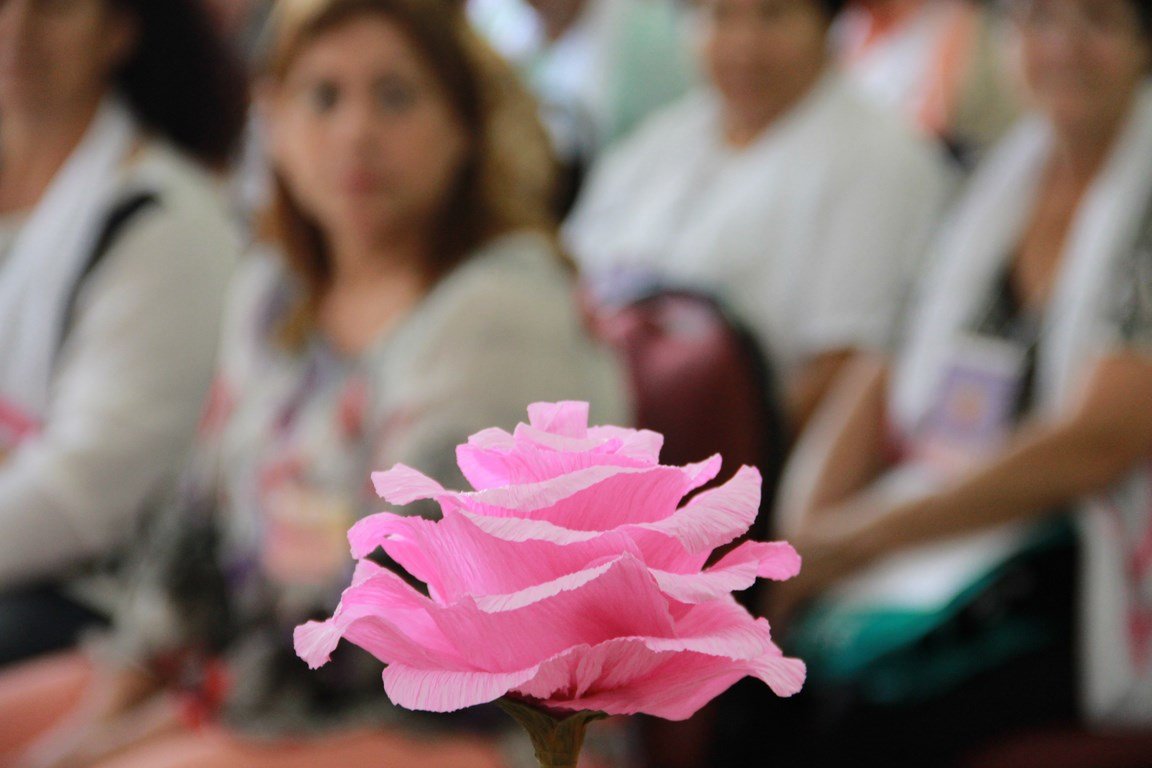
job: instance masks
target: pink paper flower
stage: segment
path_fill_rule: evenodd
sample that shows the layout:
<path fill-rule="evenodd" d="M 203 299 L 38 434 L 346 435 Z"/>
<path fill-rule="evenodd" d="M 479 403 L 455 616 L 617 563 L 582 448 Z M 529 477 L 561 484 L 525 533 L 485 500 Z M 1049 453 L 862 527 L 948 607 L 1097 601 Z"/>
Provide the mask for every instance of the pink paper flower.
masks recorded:
<path fill-rule="evenodd" d="M 760 502 L 760 474 L 744 467 L 725 485 L 683 499 L 718 475 L 720 457 L 682 468 L 659 465 L 660 434 L 587 424 L 588 406 L 580 402 L 531 405 L 529 419 L 511 434 L 501 430 L 483 430 L 457 449 L 459 466 L 475 490 L 455 493 L 403 464 L 372 477 L 379 494 L 393 505 L 434 498 L 444 513 L 438 522 L 384 512 L 361 521 L 349 532 L 353 555 L 361 562 L 333 618 L 296 629 L 296 652 L 314 668 L 324 664 L 342 637 L 362 647 L 386 664 L 384 686 L 393 703 L 413 710 L 450 711 L 492 701 L 508 694 L 554 709 L 624 714 L 645 713 L 674 720 L 687 718 L 740 678 L 755 675 L 784 697 L 798 692 L 806 675 L 802 661 L 785 657 L 773 642 L 767 620 L 753 618 L 730 594 L 751 586 L 757 577 L 786 580 L 799 572 L 800 558 L 787 543 L 746 542 L 706 569 L 711 551 L 740 537 L 754 521 Z M 366 558 L 379 548 L 427 586 L 427 596 Z"/>

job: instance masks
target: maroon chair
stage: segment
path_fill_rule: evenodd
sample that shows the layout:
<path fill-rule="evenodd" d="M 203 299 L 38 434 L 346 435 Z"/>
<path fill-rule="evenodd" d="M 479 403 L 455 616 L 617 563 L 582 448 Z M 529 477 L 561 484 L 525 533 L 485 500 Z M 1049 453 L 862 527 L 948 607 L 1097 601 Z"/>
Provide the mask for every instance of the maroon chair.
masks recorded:
<path fill-rule="evenodd" d="M 631 381 L 637 425 L 665 434 L 662 463 L 679 465 L 701 461 L 718 452 L 724 456 L 724 468 L 716 483 L 726 481 L 741 465 L 757 466 L 763 478 L 762 511 L 751 537 L 764 540 L 772 528 L 768 516 L 790 442 L 782 407 L 774 393 L 774 379 L 758 344 L 750 334 L 713 299 L 694 292 L 653 288 L 625 303 L 608 308 L 594 307 L 588 312 L 595 333 L 617 350 L 626 363 Z M 710 706 L 689 721 L 672 723 L 649 718 L 638 718 L 646 768 L 703 768 L 707 767 L 716 708 Z M 741 596 L 747 606 L 756 598 L 750 591 Z"/>
<path fill-rule="evenodd" d="M 764 479 L 764 510 L 768 510 L 790 442 L 782 408 L 776 395 L 773 377 L 758 343 L 717 301 L 705 295 L 683 290 L 651 289 L 619 307 L 590 309 L 593 332 L 616 349 L 626 362 L 633 393 L 637 425 L 666 435 L 661 461 L 672 465 L 699 461 L 720 452 L 726 461 L 719 483 L 731 476 L 742 464 L 758 467 Z"/>

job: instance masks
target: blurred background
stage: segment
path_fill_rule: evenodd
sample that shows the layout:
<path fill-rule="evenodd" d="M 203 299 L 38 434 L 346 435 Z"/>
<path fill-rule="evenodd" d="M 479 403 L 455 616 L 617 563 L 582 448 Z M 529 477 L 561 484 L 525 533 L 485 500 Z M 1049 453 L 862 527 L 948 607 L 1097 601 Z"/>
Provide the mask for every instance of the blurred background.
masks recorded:
<path fill-rule="evenodd" d="M 797 765 L 1152 767 L 1152 1 L 1108 0 L 0 0 L 0 768 L 176 768 L 340 765 L 450 767 L 534 766 L 531 750 L 502 714 L 485 708 L 435 718 L 394 708 L 381 690 L 379 662 L 348 646 L 313 673 L 293 653 L 292 628 L 331 614 L 353 570 L 344 535 L 353 522 L 380 509 L 368 476 L 400 461 L 463 489 L 454 448 L 485 427 L 513 430 L 532 401 L 587 400 L 593 420 L 663 432 L 665 464 L 725 456 L 724 480 L 744 463 L 762 471 L 763 500 L 754 538 L 791 541 L 805 560 L 800 578 L 742 592 L 744 607 L 771 622 L 777 645 L 809 666 L 805 690 L 786 701 L 746 679 L 685 723 L 618 718 L 593 726 L 583 768 Z M 416 504 L 402 511 L 435 519 L 440 510 Z"/>

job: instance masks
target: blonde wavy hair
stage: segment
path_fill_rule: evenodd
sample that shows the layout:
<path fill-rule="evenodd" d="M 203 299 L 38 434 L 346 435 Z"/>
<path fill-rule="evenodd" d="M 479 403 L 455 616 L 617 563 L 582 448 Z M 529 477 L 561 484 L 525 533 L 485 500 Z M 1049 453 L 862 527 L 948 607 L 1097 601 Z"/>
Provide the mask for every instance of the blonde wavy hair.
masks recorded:
<path fill-rule="evenodd" d="M 265 41 L 260 76 L 274 86 L 282 84 L 298 55 L 316 38 L 332 28 L 364 15 L 382 16 L 397 26 L 408 38 L 441 87 L 449 106 L 470 140 L 467 156 L 432 230 L 433 240 L 427 278 L 434 283 L 485 243 L 504 234 L 527 229 L 542 231 L 554 238 L 556 223 L 551 210 L 557 182 L 557 166 L 535 102 L 514 70 L 472 30 L 459 3 L 448 0 L 277 0 Z M 267 224 L 268 232 L 304 286 L 306 294 L 285 327 L 286 339 L 298 341 L 313 327 L 318 303 L 330 280 L 332 269 L 326 239 L 320 226 L 305 212 L 277 173 Z"/>

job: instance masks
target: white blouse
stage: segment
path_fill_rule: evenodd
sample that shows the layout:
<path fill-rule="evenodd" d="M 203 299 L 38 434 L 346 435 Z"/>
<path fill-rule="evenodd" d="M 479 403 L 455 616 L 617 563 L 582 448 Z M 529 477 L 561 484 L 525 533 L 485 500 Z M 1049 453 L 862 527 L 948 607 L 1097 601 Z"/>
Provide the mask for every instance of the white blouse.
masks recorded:
<path fill-rule="evenodd" d="M 141 150 L 120 181 L 125 196 L 143 189 L 155 192 L 158 201 L 127 222 L 77 297 L 74 323 L 57 357 L 43 430 L 16 446 L 0 464 L 0 589 L 37 579 L 66 576 L 126 542 L 140 511 L 165 490 L 186 455 L 212 375 L 227 284 L 240 249 L 240 239 L 215 191 L 213 181 L 170 148 L 155 142 Z M 15 224 L 0 236 L 0 268 L 15 236 Z"/>
<path fill-rule="evenodd" d="M 718 97 L 711 92 L 696 92 L 651 120 L 635 135 L 603 160 L 566 228 L 566 243 L 595 283 L 611 282 L 619 272 L 654 271 L 666 281 L 714 293 L 754 331 L 779 372 L 786 377 L 811 357 L 829 350 L 888 346 L 908 288 L 951 188 L 951 173 L 936 147 L 855 93 L 836 72 L 826 75 L 806 98 L 747 148 L 734 150 L 724 144 Z"/>

